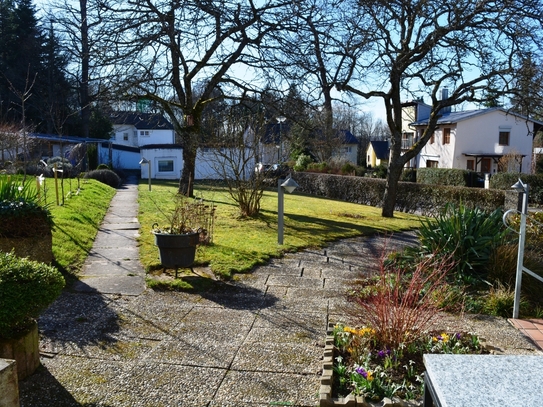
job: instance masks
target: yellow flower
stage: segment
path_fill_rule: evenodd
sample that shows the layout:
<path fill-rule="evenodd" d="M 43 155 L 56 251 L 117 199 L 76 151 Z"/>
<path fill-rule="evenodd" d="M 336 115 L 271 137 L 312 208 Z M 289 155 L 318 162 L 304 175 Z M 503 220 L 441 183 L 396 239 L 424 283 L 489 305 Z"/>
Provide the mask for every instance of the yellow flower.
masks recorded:
<path fill-rule="evenodd" d="M 441 336 L 442 341 L 445 343 L 449 341 L 449 335 L 446 333 L 442 333 Z"/>
<path fill-rule="evenodd" d="M 373 379 L 374 379 L 371 371 L 367 371 L 367 381 L 373 381 Z"/>

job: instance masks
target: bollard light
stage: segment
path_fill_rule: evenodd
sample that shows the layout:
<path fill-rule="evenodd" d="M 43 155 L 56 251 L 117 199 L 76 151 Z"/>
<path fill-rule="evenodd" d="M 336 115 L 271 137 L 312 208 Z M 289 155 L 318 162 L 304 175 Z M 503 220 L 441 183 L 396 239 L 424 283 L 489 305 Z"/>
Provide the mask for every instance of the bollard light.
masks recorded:
<path fill-rule="evenodd" d="M 142 158 L 139 163 L 140 167 L 142 165 L 148 165 L 148 189 L 150 192 L 152 188 L 151 185 L 151 161 L 146 159 L 147 158 L 143 157 Z"/>
<path fill-rule="evenodd" d="M 284 217 L 284 191 L 291 193 L 299 186 L 290 175 L 286 180 L 280 179 L 278 181 L 278 244 L 281 245 L 283 244 Z"/>

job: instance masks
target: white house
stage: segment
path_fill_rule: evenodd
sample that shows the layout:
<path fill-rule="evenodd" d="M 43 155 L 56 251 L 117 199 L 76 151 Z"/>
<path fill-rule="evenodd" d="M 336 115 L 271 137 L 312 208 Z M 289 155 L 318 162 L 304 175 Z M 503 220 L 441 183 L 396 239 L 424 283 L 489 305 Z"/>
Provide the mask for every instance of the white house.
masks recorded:
<path fill-rule="evenodd" d="M 542 127 L 543 123 L 514 113 L 498 107 L 494 108 L 446 113 L 438 120 L 437 127 L 429 142 L 425 145 L 418 156 L 418 167 L 431 167 L 467 169 L 492 174 L 498 172 L 498 164 L 500 159 L 506 155 L 516 156 L 518 160 L 515 171 L 529 173 L 531 169 L 533 135 Z M 410 123 L 410 128 L 414 130 L 416 138 L 420 137 L 427 122 L 427 117 Z"/>
<path fill-rule="evenodd" d="M 339 130 L 336 132 L 336 136 L 339 140 L 341 144 L 339 148 L 335 150 L 333 154 L 335 158 L 338 158 L 346 160 L 356 165 L 358 156 L 358 147 L 359 143 L 355 136 L 348 130 Z"/>
<path fill-rule="evenodd" d="M 151 179 L 179 179 L 183 167 L 182 146 L 173 144 L 168 145 L 164 144 L 150 144 L 139 148 L 141 157 L 138 165 L 141 169 L 141 179 L 149 179 L 149 170 L 151 174 Z M 143 162 L 140 166 L 140 162 Z"/>
<path fill-rule="evenodd" d="M 172 124 L 164 118 L 162 114 L 134 112 L 116 112 L 110 116 L 113 126 L 113 133 L 110 140 L 115 144 L 136 147 L 152 144 L 175 144 L 175 133 Z"/>

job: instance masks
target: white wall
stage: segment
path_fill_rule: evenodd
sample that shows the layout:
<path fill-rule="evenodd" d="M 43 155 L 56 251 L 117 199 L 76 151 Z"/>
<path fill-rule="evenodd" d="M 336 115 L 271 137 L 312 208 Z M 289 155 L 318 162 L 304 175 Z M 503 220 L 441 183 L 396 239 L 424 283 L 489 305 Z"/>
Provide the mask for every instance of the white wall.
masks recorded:
<path fill-rule="evenodd" d="M 143 158 L 147 159 L 150 163 L 150 165 L 141 165 L 141 179 L 149 179 L 149 167 L 151 170 L 151 179 L 179 179 L 181 175 L 181 171 L 183 167 L 182 148 L 166 148 L 156 148 L 150 149 L 142 148 L 141 151 L 140 160 Z"/>
<path fill-rule="evenodd" d="M 350 144 L 348 145 L 343 145 L 338 149 L 339 150 L 334 152 L 334 157 L 337 158 L 343 159 L 348 161 L 355 165 L 357 164 L 358 146 L 359 145 L 354 144 Z"/>
<path fill-rule="evenodd" d="M 529 173 L 531 168 L 531 163 L 533 140 L 532 136 L 527 134 L 533 129 L 533 123 L 527 123 L 525 120 L 501 111 L 494 111 L 487 114 L 475 117 L 458 123 L 458 137 L 454 154 L 455 168 L 466 168 L 468 158 L 463 153 L 477 153 L 498 154 L 503 155 L 514 152 L 517 152 L 525 156 L 522 162 L 522 172 Z M 509 146 L 503 146 L 499 145 L 499 132 L 510 130 Z M 497 164 L 492 161 L 491 173 L 498 172 Z"/>
<path fill-rule="evenodd" d="M 247 147 L 243 152 L 236 149 L 223 149 L 219 150 L 212 148 L 207 149 L 198 149 L 196 160 L 195 179 L 209 179 L 216 180 L 223 179 L 227 177 L 231 178 L 235 178 L 234 171 L 234 166 L 237 173 L 241 173 L 243 178 L 247 179 L 253 174 L 256 164 L 254 156 L 251 149 Z"/>

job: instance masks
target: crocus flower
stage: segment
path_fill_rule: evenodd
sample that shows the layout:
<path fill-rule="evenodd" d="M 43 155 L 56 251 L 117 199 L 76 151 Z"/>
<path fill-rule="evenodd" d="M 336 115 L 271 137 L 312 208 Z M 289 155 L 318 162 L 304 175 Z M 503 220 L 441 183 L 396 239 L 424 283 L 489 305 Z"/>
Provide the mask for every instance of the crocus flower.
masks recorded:
<path fill-rule="evenodd" d="M 359 367 L 355 369 L 355 372 L 361 375 L 365 378 L 367 379 L 368 375 L 367 371 L 363 368 L 361 367 Z"/>

